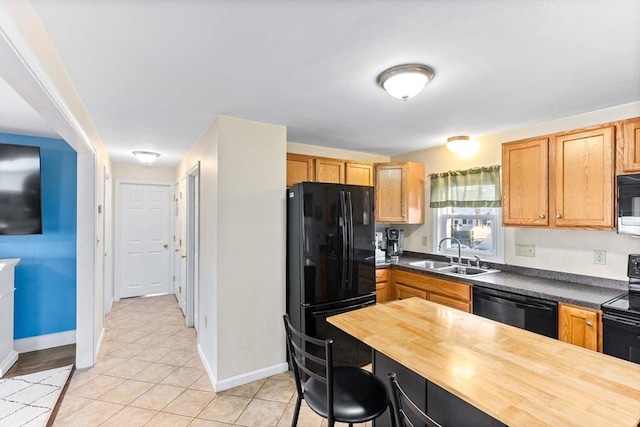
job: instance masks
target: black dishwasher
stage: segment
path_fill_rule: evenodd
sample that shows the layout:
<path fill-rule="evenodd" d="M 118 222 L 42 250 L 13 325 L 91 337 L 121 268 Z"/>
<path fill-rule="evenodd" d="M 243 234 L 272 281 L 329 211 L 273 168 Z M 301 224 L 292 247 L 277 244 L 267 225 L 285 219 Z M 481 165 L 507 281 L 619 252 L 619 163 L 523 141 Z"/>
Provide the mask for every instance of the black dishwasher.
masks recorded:
<path fill-rule="evenodd" d="M 558 335 L 557 326 L 557 302 L 497 290 L 474 286 L 473 291 L 473 313 L 480 316 L 556 339 Z"/>

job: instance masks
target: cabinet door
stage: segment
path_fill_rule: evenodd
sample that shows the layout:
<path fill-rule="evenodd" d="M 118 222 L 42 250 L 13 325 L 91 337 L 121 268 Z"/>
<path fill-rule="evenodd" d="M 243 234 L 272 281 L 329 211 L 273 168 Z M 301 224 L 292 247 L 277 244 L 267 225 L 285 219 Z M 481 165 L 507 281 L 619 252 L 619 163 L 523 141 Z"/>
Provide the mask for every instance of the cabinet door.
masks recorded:
<path fill-rule="evenodd" d="M 621 164 L 619 170 L 621 173 L 627 173 L 640 172 L 640 117 L 622 122 L 621 148 L 621 156 L 619 160 Z"/>
<path fill-rule="evenodd" d="M 287 186 L 288 188 L 297 183 L 302 182 L 310 182 L 314 181 L 314 158 L 309 156 L 287 153 L 287 168 L 286 172 L 287 178 Z"/>
<path fill-rule="evenodd" d="M 505 226 L 511 225 L 528 226 L 548 226 L 548 138 L 541 139 L 529 140 L 503 144 L 502 148 L 503 210 L 503 222 Z"/>
<path fill-rule="evenodd" d="M 385 302 L 389 301 L 389 289 L 388 282 L 380 282 L 376 283 L 376 302 L 379 303 Z"/>
<path fill-rule="evenodd" d="M 341 160 L 322 158 L 316 158 L 315 164 L 316 178 L 316 182 L 335 183 L 345 183 L 345 162 Z"/>
<path fill-rule="evenodd" d="M 602 351 L 599 343 L 600 329 L 600 312 L 585 308 L 572 306 L 563 304 L 559 304 L 559 324 L 558 334 L 559 340 L 566 342 L 596 351 Z"/>
<path fill-rule="evenodd" d="M 358 185 L 373 186 L 373 164 L 369 163 L 365 163 L 345 162 L 345 171 L 346 175 L 345 179 L 345 183 L 351 185 Z"/>
<path fill-rule="evenodd" d="M 376 182 L 375 188 L 376 206 L 375 214 L 377 222 L 404 222 L 406 218 L 406 166 L 403 164 L 383 164 L 381 165 L 376 165 L 376 174 L 375 178 Z"/>
<path fill-rule="evenodd" d="M 550 157 L 554 173 L 555 191 L 555 214 L 552 220 L 558 227 L 614 228 L 614 130 L 613 126 L 562 135 L 555 136 L 554 151 Z"/>
<path fill-rule="evenodd" d="M 398 284 L 396 284 L 397 299 L 405 299 L 413 297 L 419 297 L 417 298 L 427 299 L 427 292 L 422 290 Z"/>

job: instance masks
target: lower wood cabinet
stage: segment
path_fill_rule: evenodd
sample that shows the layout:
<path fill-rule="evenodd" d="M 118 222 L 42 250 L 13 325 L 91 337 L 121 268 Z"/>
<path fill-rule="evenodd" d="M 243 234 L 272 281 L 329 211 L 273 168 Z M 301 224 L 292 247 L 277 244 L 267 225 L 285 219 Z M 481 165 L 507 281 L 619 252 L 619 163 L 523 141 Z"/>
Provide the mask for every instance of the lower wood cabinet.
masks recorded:
<path fill-rule="evenodd" d="M 390 273 L 390 269 L 386 268 L 381 269 L 376 269 L 376 302 L 379 303 L 385 302 L 390 300 L 389 291 L 390 293 L 389 277 Z"/>
<path fill-rule="evenodd" d="M 402 299 L 404 298 L 417 297 L 425 299 L 470 313 L 472 312 L 472 294 L 470 285 L 458 282 L 425 275 L 417 274 L 401 270 L 396 270 L 395 275 L 395 280 L 396 298 Z"/>
<path fill-rule="evenodd" d="M 558 306 L 558 339 L 578 346 L 596 351 L 602 352 L 602 311 L 561 303 Z"/>

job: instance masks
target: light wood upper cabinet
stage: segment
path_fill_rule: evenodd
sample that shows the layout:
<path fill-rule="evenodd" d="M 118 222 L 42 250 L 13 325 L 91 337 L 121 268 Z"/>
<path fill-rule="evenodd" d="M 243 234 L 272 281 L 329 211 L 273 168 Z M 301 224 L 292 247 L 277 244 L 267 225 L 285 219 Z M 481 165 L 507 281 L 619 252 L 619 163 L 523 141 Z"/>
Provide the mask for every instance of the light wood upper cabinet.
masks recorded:
<path fill-rule="evenodd" d="M 287 168 L 286 172 L 287 180 L 287 186 L 288 188 L 299 182 L 310 182 L 315 181 L 314 157 L 311 157 L 297 154 L 287 153 Z"/>
<path fill-rule="evenodd" d="M 530 226 L 602 229 L 614 229 L 614 190 L 615 126 L 610 124 L 580 130 L 502 144 L 503 212 L 503 226 Z"/>
<path fill-rule="evenodd" d="M 549 224 L 548 215 L 548 138 L 541 138 L 503 144 L 502 149 L 502 167 L 503 189 L 502 193 L 503 215 L 503 225 L 538 225 L 545 226 Z"/>
<path fill-rule="evenodd" d="M 315 162 L 316 182 L 335 183 L 345 183 L 345 162 L 341 160 L 325 158 L 316 158 Z"/>
<path fill-rule="evenodd" d="M 619 174 L 634 173 L 640 172 L 640 118 L 633 118 L 635 119 L 626 120 L 621 123 L 621 132 L 618 136 L 617 151 L 617 171 Z"/>
<path fill-rule="evenodd" d="M 553 168 L 553 181 L 555 185 L 555 227 L 575 227 L 614 228 L 614 139 L 615 131 L 613 125 L 595 129 L 560 135 L 556 136 L 551 156 Z"/>
<path fill-rule="evenodd" d="M 356 185 L 374 186 L 374 178 L 373 180 L 374 171 L 373 164 L 369 163 L 349 162 L 345 162 L 345 184 Z"/>
<path fill-rule="evenodd" d="M 389 223 L 424 224 L 425 180 L 424 164 L 408 162 L 405 163 L 384 163 L 375 165 L 375 187 L 376 221 Z"/>
<path fill-rule="evenodd" d="M 558 313 L 558 336 L 559 340 L 592 350 L 602 352 L 602 339 L 601 312 L 598 310 L 564 304 L 560 303 Z"/>
<path fill-rule="evenodd" d="M 373 186 L 373 163 L 358 162 L 354 162 L 337 159 L 318 157 L 291 153 L 287 153 L 287 186 L 288 188 L 297 183 L 304 182 L 344 183 L 348 184 Z"/>

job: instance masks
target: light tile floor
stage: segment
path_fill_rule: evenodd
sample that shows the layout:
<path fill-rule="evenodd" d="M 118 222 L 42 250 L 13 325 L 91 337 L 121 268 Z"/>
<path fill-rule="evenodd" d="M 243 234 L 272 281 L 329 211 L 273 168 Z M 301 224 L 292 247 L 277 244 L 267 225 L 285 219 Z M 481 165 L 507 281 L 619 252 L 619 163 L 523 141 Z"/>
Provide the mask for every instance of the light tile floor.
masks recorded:
<path fill-rule="evenodd" d="M 287 372 L 218 393 L 214 391 L 197 353 L 195 329 L 184 326 L 184 319 L 173 294 L 153 297 L 125 299 L 115 303 L 106 320 L 106 331 L 97 362 L 92 368 L 76 370 L 61 404 L 53 425 L 85 427 L 98 426 L 128 427 L 145 426 L 172 426 L 211 427 L 232 425 L 245 426 L 290 426 L 296 395 L 292 372 Z M 304 402 L 297 425 L 319 427 L 326 426 L 326 421 L 304 406 Z M 361 425 L 370 427 L 371 423 Z"/>

